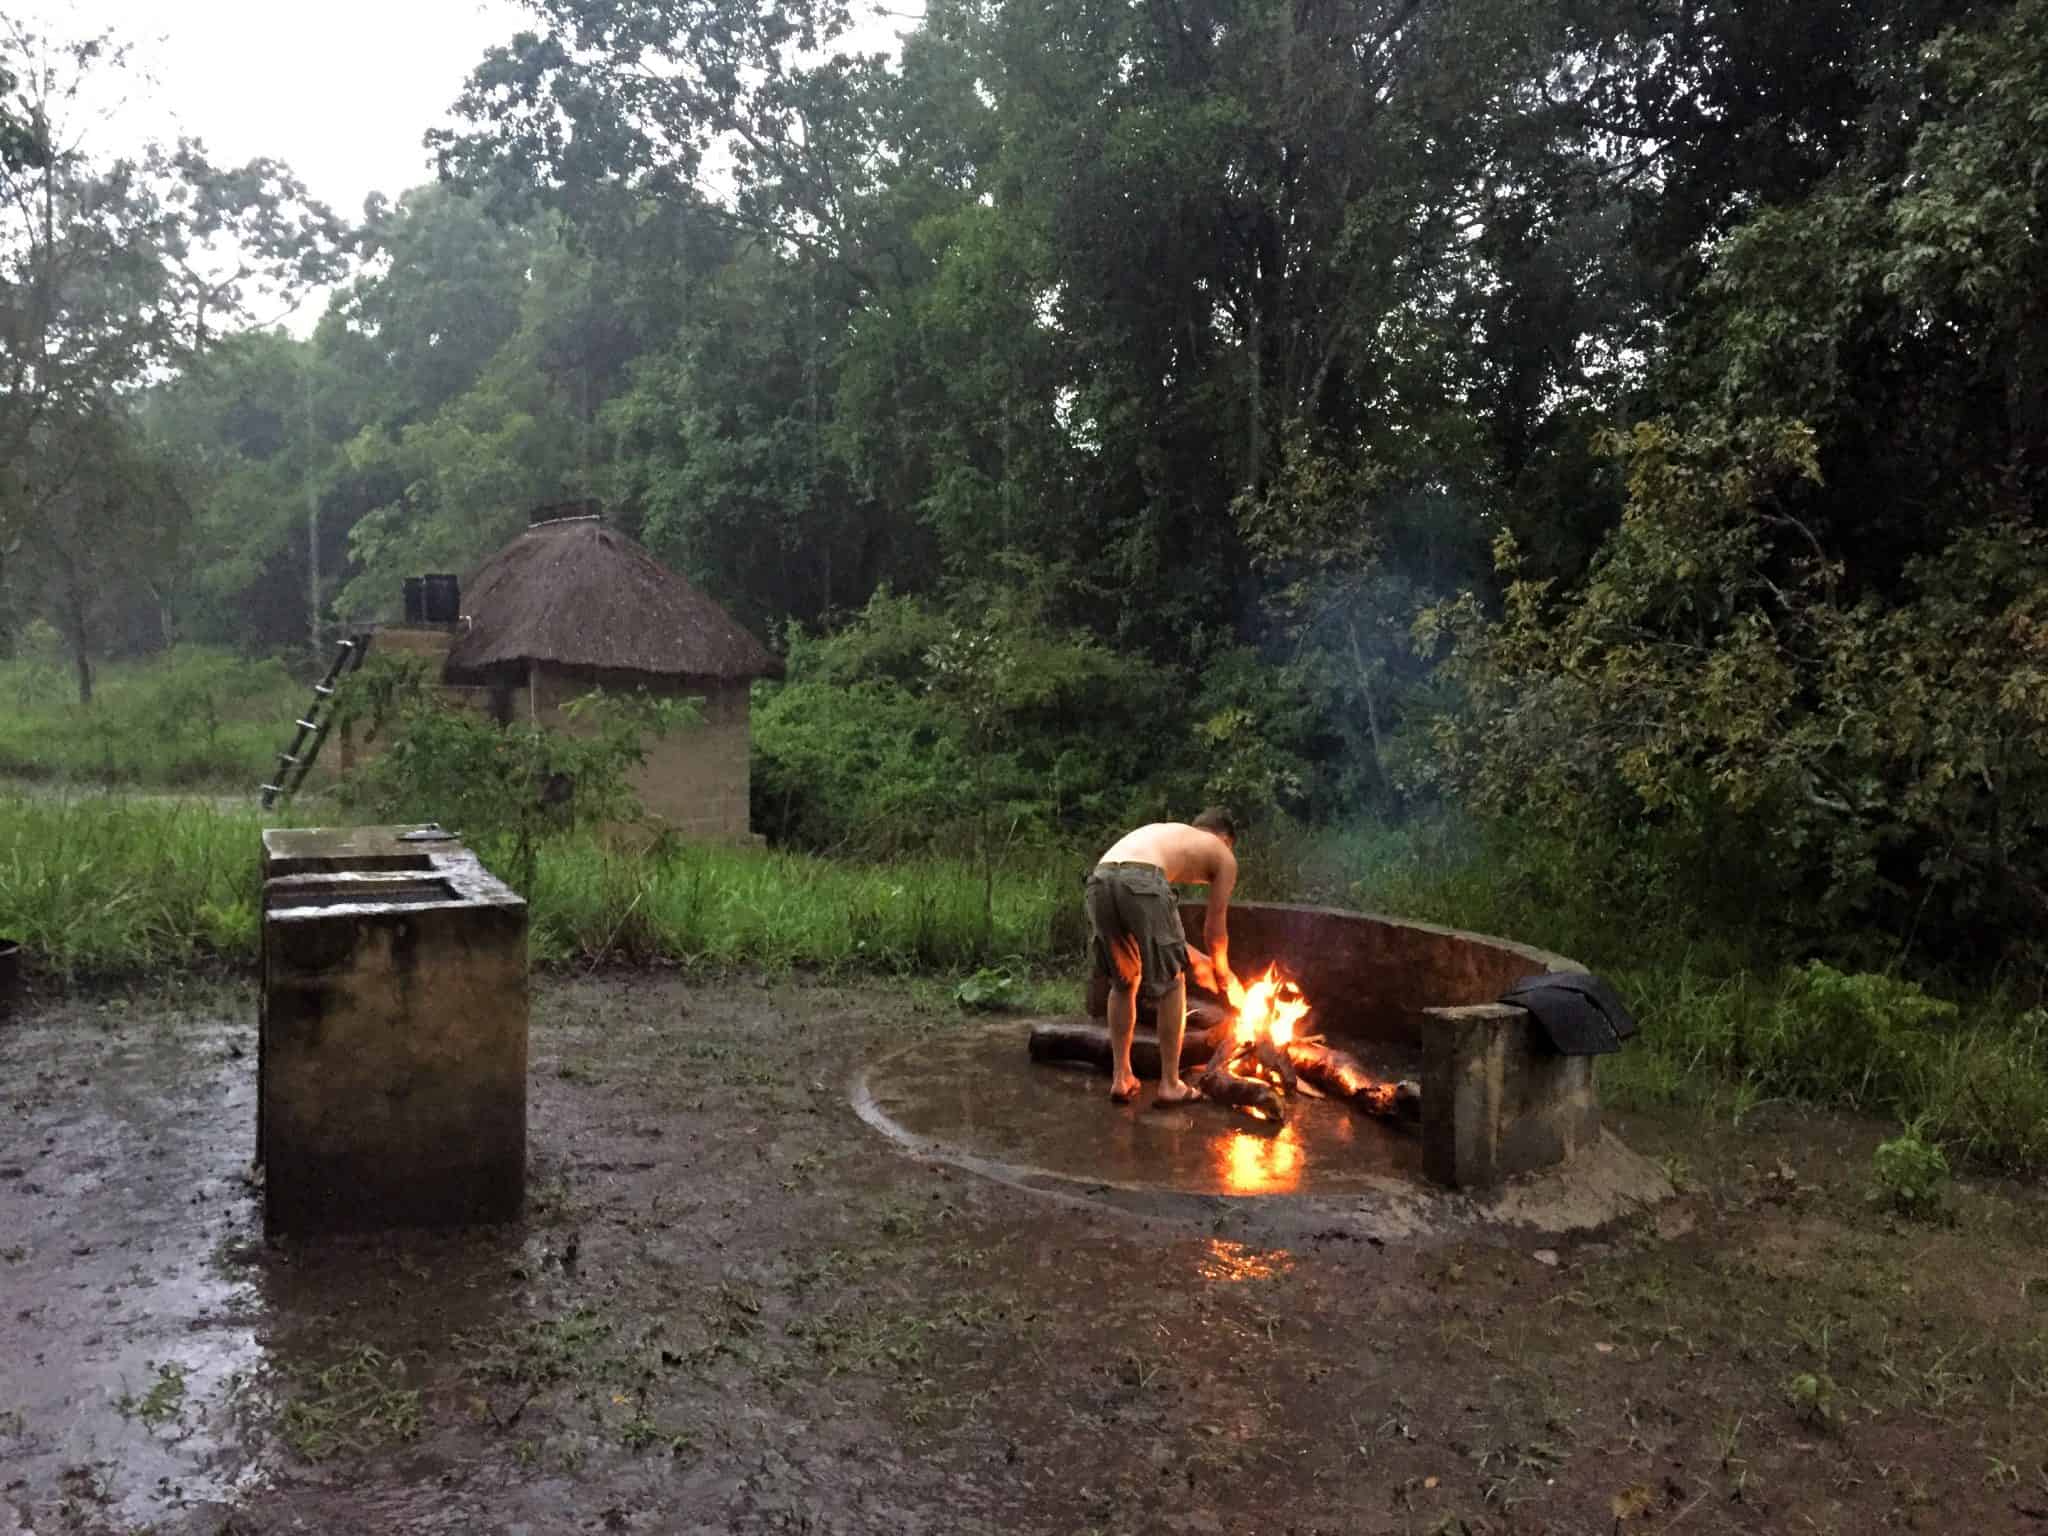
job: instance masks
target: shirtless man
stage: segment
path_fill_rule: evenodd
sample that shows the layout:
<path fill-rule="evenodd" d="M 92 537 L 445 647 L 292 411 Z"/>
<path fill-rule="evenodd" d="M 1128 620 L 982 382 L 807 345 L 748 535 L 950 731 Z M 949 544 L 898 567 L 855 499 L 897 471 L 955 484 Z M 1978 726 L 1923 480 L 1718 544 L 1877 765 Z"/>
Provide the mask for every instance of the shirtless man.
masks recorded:
<path fill-rule="evenodd" d="M 1155 1004 L 1162 1068 L 1155 1105 L 1179 1104 L 1199 1095 L 1179 1077 L 1179 1059 L 1186 1014 L 1185 973 L 1192 969 L 1198 981 L 1226 994 L 1235 1006 L 1244 994 L 1228 966 L 1227 906 L 1237 876 L 1233 823 L 1227 812 L 1211 808 L 1191 823 L 1154 823 L 1131 831 L 1105 852 L 1087 880 L 1085 902 L 1093 934 L 1091 950 L 1096 971 L 1109 979 L 1108 1023 L 1114 1051 L 1111 1096 L 1118 1103 L 1128 1102 L 1140 1088 L 1130 1062 L 1139 992 Z M 1172 884 L 1206 885 L 1209 889 L 1204 936 L 1208 952 L 1187 945 Z"/>

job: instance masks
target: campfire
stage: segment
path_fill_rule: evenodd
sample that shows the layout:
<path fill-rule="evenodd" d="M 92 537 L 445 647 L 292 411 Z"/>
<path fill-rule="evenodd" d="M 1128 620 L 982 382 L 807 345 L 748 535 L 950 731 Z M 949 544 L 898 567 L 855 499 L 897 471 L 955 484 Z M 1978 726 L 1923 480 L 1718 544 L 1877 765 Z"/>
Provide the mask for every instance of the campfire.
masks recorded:
<path fill-rule="evenodd" d="M 1207 1037 L 1214 1041 L 1207 1063 L 1191 1080 L 1207 1100 L 1241 1109 L 1258 1120 L 1280 1125 L 1287 1117 L 1287 1097 L 1304 1088 L 1379 1116 L 1419 1113 L 1420 1095 L 1417 1085 L 1407 1081 L 1391 1082 L 1373 1075 L 1356 1058 L 1301 1029 L 1311 1007 L 1297 983 L 1284 975 L 1276 961 L 1245 990 L 1234 1018 L 1214 1026 Z"/>

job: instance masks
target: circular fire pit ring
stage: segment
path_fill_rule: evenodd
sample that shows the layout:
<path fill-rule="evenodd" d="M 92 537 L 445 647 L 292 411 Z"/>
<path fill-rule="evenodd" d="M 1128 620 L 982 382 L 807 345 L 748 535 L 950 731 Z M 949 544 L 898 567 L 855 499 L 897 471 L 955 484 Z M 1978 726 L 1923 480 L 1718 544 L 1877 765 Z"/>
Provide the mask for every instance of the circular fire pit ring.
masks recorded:
<path fill-rule="evenodd" d="M 1032 1019 L 967 1028 L 884 1056 L 857 1075 L 852 1088 L 855 1111 L 910 1152 L 1041 1193 L 1159 1215 L 1232 1216 L 1268 1226 L 1354 1229 L 1360 1236 L 1412 1238 L 1492 1222 L 1560 1232 L 1600 1225 L 1673 1193 L 1664 1175 L 1601 1128 L 1591 1057 L 1559 1055 L 1525 1009 L 1496 1001 L 1518 980 L 1536 973 L 1581 971 L 1570 959 L 1489 936 L 1339 909 L 1249 903 L 1231 907 L 1233 967 L 1248 978 L 1274 962 L 1299 981 L 1312 1009 L 1307 1025 L 1387 1079 L 1420 1077 L 1420 1124 L 1375 1118 L 1337 1100 L 1291 1097 L 1284 1126 L 1268 1126 L 1211 1102 L 1153 1109 L 1149 1087 L 1134 1105 L 1113 1106 L 1100 1072 L 1029 1061 Z M 1199 906 L 1184 915 L 1198 930 Z"/>
<path fill-rule="evenodd" d="M 1336 1231 L 1371 1241 L 1417 1241 L 1451 1237 L 1481 1226 L 1518 1226 L 1552 1234 L 1594 1228 L 1670 1196 L 1671 1188 L 1658 1169 L 1607 1133 L 1570 1163 L 1475 1194 L 1443 1189 L 1424 1178 L 1416 1128 L 1386 1124 L 1333 1101 L 1304 1104 L 1278 1132 L 1258 1127 L 1220 1106 L 1201 1104 L 1154 1109 L 1149 1088 L 1132 1105 L 1112 1105 L 1102 1076 L 1078 1069 L 1034 1065 L 1025 1059 L 1031 1020 L 1007 1020 L 921 1041 L 876 1059 L 853 1076 L 851 1105 L 862 1120 L 910 1154 L 1040 1196 L 1149 1218 L 1185 1220 L 1275 1240 Z"/>

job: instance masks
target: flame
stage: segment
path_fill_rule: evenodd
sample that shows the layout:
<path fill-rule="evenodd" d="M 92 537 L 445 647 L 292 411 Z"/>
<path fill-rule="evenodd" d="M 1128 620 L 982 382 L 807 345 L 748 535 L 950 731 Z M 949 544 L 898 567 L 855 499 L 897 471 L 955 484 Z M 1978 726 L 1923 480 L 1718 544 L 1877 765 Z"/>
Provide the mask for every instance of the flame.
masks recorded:
<path fill-rule="evenodd" d="M 1244 991 L 1243 1002 L 1239 1004 L 1235 1030 L 1237 1041 L 1251 1045 L 1263 1035 L 1282 1048 L 1294 1037 L 1296 1026 L 1309 1012 L 1309 1005 L 1295 982 L 1281 975 L 1276 962 Z"/>

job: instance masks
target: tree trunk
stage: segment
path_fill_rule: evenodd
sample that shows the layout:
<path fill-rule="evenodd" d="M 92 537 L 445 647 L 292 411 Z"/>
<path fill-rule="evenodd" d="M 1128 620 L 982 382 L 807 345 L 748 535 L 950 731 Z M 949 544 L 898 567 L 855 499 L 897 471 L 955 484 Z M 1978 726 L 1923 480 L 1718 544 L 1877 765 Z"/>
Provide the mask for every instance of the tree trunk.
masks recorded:
<path fill-rule="evenodd" d="M 68 568 L 63 579 L 65 588 L 63 613 L 65 636 L 73 658 L 81 706 L 90 706 L 93 701 L 94 678 L 90 652 L 90 639 L 86 597 L 76 567 Z"/>
<path fill-rule="evenodd" d="M 1347 621 L 1346 627 L 1364 704 L 1376 771 L 1384 782 L 1386 777 L 1384 745 L 1379 725 L 1374 697 L 1372 673 L 1365 663 L 1355 621 Z"/>

